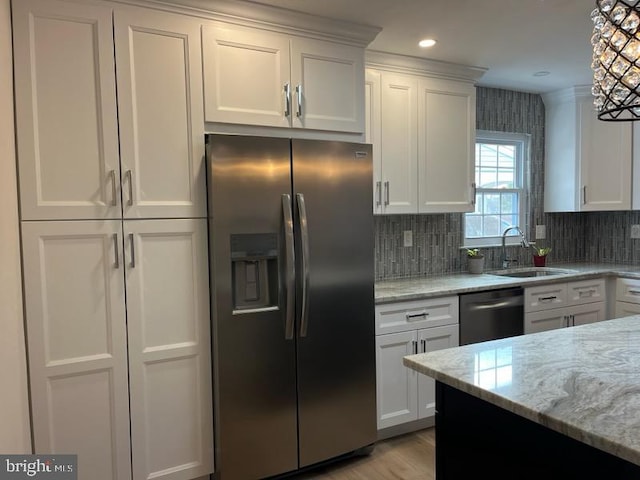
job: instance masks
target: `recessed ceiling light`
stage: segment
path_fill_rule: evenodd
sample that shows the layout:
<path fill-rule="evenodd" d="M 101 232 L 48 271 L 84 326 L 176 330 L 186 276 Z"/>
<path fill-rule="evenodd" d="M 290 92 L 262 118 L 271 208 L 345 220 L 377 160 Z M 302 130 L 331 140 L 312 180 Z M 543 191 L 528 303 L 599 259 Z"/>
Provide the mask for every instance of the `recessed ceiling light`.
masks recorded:
<path fill-rule="evenodd" d="M 426 48 L 434 46 L 436 44 L 436 40 L 432 39 L 424 39 L 419 42 L 419 46 L 423 48 Z"/>
<path fill-rule="evenodd" d="M 550 72 L 548 71 L 539 71 L 534 73 L 533 72 L 533 76 L 537 77 L 541 77 L 545 76 L 550 75 Z"/>

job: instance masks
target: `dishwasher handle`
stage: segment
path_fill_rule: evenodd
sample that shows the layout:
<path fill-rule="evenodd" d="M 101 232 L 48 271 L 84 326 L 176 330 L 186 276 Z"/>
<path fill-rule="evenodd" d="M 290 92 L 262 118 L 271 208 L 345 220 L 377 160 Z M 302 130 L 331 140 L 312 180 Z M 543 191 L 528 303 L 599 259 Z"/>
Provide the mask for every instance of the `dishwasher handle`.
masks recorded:
<path fill-rule="evenodd" d="M 468 308 L 469 311 L 475 311 L 491 309 L 496 309 L 516 307 L 524 305 L 523 297 L 520 295 L 516 296 L 489 301 L 483 302 L 474 302 L 469 305 Z"/>

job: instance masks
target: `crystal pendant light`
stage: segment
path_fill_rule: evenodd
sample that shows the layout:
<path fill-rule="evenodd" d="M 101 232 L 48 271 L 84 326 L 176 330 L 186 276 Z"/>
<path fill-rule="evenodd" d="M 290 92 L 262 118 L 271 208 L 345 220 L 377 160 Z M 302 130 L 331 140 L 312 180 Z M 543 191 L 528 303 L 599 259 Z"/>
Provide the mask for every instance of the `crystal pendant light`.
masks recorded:
<path fill-rule="evenodd" d="M 591 41 L 593 48 L 593 60 L 591 66 L 593 70 L 593 88 L 594 102 L 599 120 L 616 121 L 640 120 L 640 4 L 640 0 L 596 0 L 596 6 L 591 15 L 594 25 Z"/>

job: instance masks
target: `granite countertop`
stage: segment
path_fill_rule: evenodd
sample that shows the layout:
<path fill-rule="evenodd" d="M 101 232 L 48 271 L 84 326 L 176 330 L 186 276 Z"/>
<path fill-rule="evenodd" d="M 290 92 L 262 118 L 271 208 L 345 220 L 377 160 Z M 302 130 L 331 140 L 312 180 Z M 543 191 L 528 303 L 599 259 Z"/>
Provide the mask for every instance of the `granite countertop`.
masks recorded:
<path fill-rule="evenodd" d="M 515 278 L 496 275 L 492 275 L 490 271 L 483 274 L 470 274 L 466 273 L 443 275 L 437 275 L 414 278 L 381 281 L 375 283 L 375 303 L 378 304 L 450 295 L 469 292 L 518 286 L 526 286 L 535 284 L 565 282 L 603 276 L 617 276 L 631 278 L 640 278 L 640 266 L 607 264 L 553 264 L 547 266 L 571 271 L 573 272 L 543 277 Z"/>
<path fill-rule="evenodd" d="M 636 464 L 640 466 L 640 315 L 579 326 L 469 345 L 405 357 L 404 365 L 444 383 L 575 439 Z"/>

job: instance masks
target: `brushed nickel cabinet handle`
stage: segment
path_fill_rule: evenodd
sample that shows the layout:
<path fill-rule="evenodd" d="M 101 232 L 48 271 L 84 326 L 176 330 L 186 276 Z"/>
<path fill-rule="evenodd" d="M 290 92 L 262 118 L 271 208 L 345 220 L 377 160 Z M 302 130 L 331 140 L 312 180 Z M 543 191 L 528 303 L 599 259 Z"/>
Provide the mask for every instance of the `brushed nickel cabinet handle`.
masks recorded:
<path fill-rule="evenodd" d="M 115 170 L 111 170 L 109 173 L 111 184 L 111 190 L 112 196 L 111 205 L 116 207 L 117 203 L 117 198 L 116 181 Z"/>
<path fill-rule="evenodd" d="M 384 205 L 387 206 L 390 204 L 389 195 L 390 186 L 389 185 L 389 181 L 385 181 L 387 182 L 384 182 L 385 190 L 385 201 Z"/>
<path fill-rule="evenodd" d="M 113 237 L 114 257 L 115 257 L 114 266 L 117 269 L 121 268 L 120 267 L 119 257 L 118 240 L 118 234 L 114 232 Z"/>
<path fill-rule="evenodd" d="M 589 297 L 592 297 L 596 292 L 596 290 L 595 289 L 592 289 L 588 290 L 582 290 L 578 292 L 579 299 L 580 298 Z"/>
<path fill-rule="evenodd" d="M 296 86 L 297 104 L 297 114 L 296 112 L 297 117 L 302 117 L 303 113 L 303 88 L 301 84 L 300 84 Z"/>
<path fill-rule="evenodd" d="M 557 299 L 557 296 L 550 296 L 546 297 L 540 297 L 537 299 L 541 302 L 546 302 L 551 301 Z"/>
<path fill-rule="evenodd" d="M 428 312 L 424 311 L 421 312 L 412 314 L 408 313 L 405 314 L 406 318 L 408 321 L 419 318 L 426 318 L 429 314 Z"/>
<path fill-rule="evenodd" d="M 130 264 L 131 268 L 135 268 L 136 264 L 135 253 L 135 242 L 134 235 L 133 233 L 129 233 L 129 237 L 131 250 L 131 262 Z"/>
<path fill-rule="evenodd" d="M 129 196 L 127 204 L 130 206 L 134 205 L 133 204 L 133 188 L 132 169 L 131 171 L 130 169 L 126 171 L 126 177 L 128 184 Z"/>
<path fill-rule="evenodd" d="M 291 92 L 290 85 L 291 84 L 287 83 L 284 85 L 285 107 L 285 111 L 284 113 L 285 117 L 289 117 L 291 113 Z"/>

